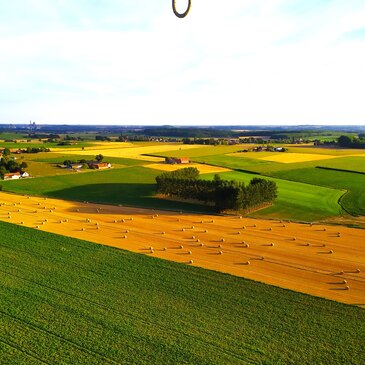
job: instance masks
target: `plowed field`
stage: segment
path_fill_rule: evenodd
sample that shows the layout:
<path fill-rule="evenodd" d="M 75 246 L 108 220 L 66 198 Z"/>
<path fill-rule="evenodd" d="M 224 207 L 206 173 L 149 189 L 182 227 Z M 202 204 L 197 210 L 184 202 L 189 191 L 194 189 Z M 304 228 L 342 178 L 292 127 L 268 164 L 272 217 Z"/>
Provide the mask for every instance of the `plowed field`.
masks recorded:
<path fill-rule="evenodd" d="M 350 304 L 365 305 L 365 232 L 361 230 L 338 226 L 313 225 L 233 217 L 173 213 L 161 211 L 73 202 L 0 193 L 0 220 L 120 248 L 144 254 L 219 271 Z"/>

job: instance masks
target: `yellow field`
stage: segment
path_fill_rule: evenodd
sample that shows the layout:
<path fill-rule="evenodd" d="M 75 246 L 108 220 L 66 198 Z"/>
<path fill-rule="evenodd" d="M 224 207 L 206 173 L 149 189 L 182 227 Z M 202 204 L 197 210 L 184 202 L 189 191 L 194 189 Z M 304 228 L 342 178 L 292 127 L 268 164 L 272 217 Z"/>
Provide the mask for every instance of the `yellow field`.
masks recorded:
<path fill-rule="evenodd" d="M 279 152 L 277 153 L 259 158 L 260 160 L 264 160 L 273 162 L 286 163 L 295 163 L 313 161 L 318 160 L 322 160 L 335 158 L 338 156 L 328 155 L 315 154 L 297 153 L 281 153 Z M 257 153 L 258 157 L 261 153 Z"/>
<path fill-rule="evenodd" d="M 174 213 L 161 211 L 83 203 L 8 194 L 0 192 L 0 219 L 7 222 L 116 247 L 169 260 L 215 270 L 346 303 L 365 306 L 365 259 L 364 230 L 344 227 L 302 224 L 234 217 Z"/>
<path fill-rule="evenodd" d="M 90 155 L 90 151 L 96 152 L 105 156 L 106 157 L 112 157 L 127 158 L 136 159 L 155 162 L 159 162 L 164 161 L 164 158 L 147 156 L 144 156 L 144 154 L 151 154 L 169 151 L 178 150 L 184 150 L 196 148 L 201 148 L 204 146 L 198 145 L 190 145 L 162 144 L 146 146 L 142 147 L 127 143 L 124 144 L 123 142 L 119 143 L 116 142 L 98 146 L 87 147 L 83 150 L 79 149 L 55 149 L 51 152 L 57 153 L 61 152 L 70 152 L 74 155 L 84 156 L 86 155 Z M 210 146 L 205 146 L 208 148 Z M 116 146 L 114 145 L 119 144 Z"/>
<path fill-rule="evenodd" d="M 198 169 L 201 174 L 212 173 L 219 173 L 223 172 L 232 171 L 229 169 L 215 166 L 202 164 L 195 163 L 185 164 L 174 164 L 154 163 L 156 164 L 152 164 L 144 165 L 144 167 L 155 169 L 163 171 L 169 171 L 167 172 L 175 171 L 179 169 L 190 167 L 194 167 Z"/>

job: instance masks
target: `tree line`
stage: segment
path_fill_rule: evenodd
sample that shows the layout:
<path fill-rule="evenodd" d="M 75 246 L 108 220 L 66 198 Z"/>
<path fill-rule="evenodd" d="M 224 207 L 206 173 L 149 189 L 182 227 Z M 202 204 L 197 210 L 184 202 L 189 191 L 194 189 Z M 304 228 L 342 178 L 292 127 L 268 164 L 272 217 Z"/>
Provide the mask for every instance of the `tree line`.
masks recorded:
<path fill-rule="evenodd" d="M 214 205 L 218 211 L 231 210 L 237 211 L 254 209 L 265 204 L 272 203 L 277 196 L 277 187 L 274 181 L 258 178 L 253 178 L 248 185 L 238 181 L 232 180 L 223 180 L 216 174 L 213 180 L 207 180 L 199 179 L 199 171 L 195 168 L 190 167 L 170 172 L 166 172 L 156 177 L 157 188 L 157 192 L 169 196 L 173 196 L 184 199 L 194 199 L 206 203 L 210 203 Z"/>

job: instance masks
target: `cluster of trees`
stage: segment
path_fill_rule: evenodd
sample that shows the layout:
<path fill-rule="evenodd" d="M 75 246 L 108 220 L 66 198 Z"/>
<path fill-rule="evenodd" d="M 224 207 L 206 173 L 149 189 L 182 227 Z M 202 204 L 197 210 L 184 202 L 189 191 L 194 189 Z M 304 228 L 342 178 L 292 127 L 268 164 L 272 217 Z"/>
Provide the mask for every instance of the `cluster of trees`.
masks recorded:
<path fill-rule="evenodd" d="M 85 159 L 76 160 L 72 160 L 68 159 L 64 161 L 63 160 L 63 165 L 70 167 L 75 164 L 82 164 L 83 166 L 83 168 L 89 168 L 89 163 L 94 161 L 89 161 Z M 95 161 L 99 163 L 103 161 L 104 157 L 102 154 L 99 154 L 95 156 Z"/>
<path fill-rule="evenodd" d="M 199 179 L 199 171 L 195 168 L 190 167 L 172 172 L 166 172 L 156 177 L 157 189 L 158 193 L 170 196 L 174 196 L 185 199 L 193 199 L 212 204 L 220 211 L 227 210 L 247 210 L 267 204 L 272 203 L 277 196 L 277 187 L 275 182 L 269 180 L 258 178 L 254 178 L 247 186 L 243 182 L 223 180 L 216 174 L 213 180 L 205 180 Z"/>
<path fill-rule="evenodd" d="M 35 153 L 46 152 L 50 152 L 50 149 L 49 148 L 41 147 L 28 147 L 25 149 L 21 151 L 24 153 Z"/>
<path fill-rule="evenodd" d="M 3 155 L 0 161 L 0 176 L 3 180 L 5 174 L 7 173 L 22 172 L 26 167 L 27 169 L 27 164 L 28 163 L 24 162 L 19 163 L 19 162 L 11 158 L 10 150 L 6 147 L 3 151 Z"/>
<path fill-rule="evenodd" d="M 351 137 L 344 135 L 340 136 L 337 141 L 339 146 L 343 147 L 352 148 L 365 148 L 365 135 L 363 134 L 359 134 L 359 137 Z"/>

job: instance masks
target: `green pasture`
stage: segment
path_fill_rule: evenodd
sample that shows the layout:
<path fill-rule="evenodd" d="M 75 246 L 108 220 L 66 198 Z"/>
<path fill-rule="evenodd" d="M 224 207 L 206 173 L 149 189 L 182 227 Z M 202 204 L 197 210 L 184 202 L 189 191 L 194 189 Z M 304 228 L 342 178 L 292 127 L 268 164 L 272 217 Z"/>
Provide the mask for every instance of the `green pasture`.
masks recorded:
<path fill-rule="evenodd" d="M 82 159 L 89 160 L 94 160 L 96 155 L 98 154 L 96 150 L 95 154 L 86 155 L 86 156 L 82 155 L 78 155 L 70 153 L 62 153 L 64 154 L 59 153 L 57 154 L 53 153 L 50 155 L 44 154 L 39 158 L 34 159 L 34 161 L 39 162 L 57 164 L 63 163 L 66 160 L 72 160 L 78 161 Z M 145 165 L 151 162 L 135 159 L 126 158 L 110 157 L 104 157 L 104 161 L 119 165 L 128 166 Z"/>
<path fill-rule="evenodd" d="M 263 177 L 276 182 L 278 189 L 278 197 L 275 201 L 273 206 L 256 212 L 250 215 L 262 218 L 274 218 L 291 219 L 301 221 L 313 221 L 339 215 L 343 212 L 338 202 L 344 192 L 340 190 L 322 187 L 314 185 L 301 183 L 269 177 Z M 219 173 L 222 179 L 242 181 L 248 183 L 257 175 L 236 171 Z M 209 175 L 204 175 L 204 178 L 213 178 L 213 174 Z"/>
<path fill-rule="evenodd" d="M 328 160 L 318 161 L 317 166 L 333 168 L 338 169 L 348 170 L 361 172 L 365 172 L 365 154 L 363 157 L 361 156 L 346 157 L 333 159 Z"/>
<path fill-rule="evenodd" d="M 349 213 L 353 215 L 365 215 L 365 175 L 355 173 L 329 170 L 314 168 L 306 168 L 302 169 L 297 169 L 286 171 L 277 172 L 273 175 L 279 178 L 302 182 L 315 185 L 337 189 L 345 189 L 348 191 L 341 200 L 342 207 Z"/>
<path fill-rule="evenodd" d="M 314 297 L 220 273 L 158 259 L 79 240 L 0 222 L 0 363 L 13 365 L 68 364 L 81 365 L 106 364 L 191 364 L 198 365 L 231 364 L 337 364 L 363 364 L 365 360 L 363 344 L 365 330 L 364 309 Z"/>
<path fill-rule="evenodd" d="M 137 166 L 118 169 L 114 169 L 99 171 L 95 171 L 80 173 L 73 173 L 56 176 L 48 176 L 37 178 L 2 182 L 3 190 L 23 194 L 42 196 L 46 196 L 68 200 L 83 201 L 111 204 L 123 204 L 148 208 L 182 210 L 204 212 L 208 212 L 212 209 L 206 206 L 172 201 L 161 199 L 154 197 L 155 193 L 155 177 L 162 171 Z"/>

